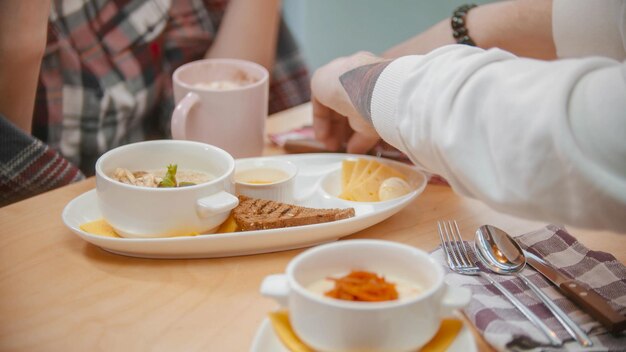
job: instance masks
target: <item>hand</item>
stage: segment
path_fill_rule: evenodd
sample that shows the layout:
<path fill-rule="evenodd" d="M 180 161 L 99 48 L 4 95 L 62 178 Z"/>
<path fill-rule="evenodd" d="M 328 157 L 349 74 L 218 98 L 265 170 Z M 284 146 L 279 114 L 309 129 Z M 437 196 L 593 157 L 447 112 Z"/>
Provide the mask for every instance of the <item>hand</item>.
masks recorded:
<path fill-rule="evenodd" d="M 336 151 L 345 145 L 348 153 L 366 153 L 377 143 L 380 138 L 370 123 L 363 118 L 354 105 L 340 81 L 342 75 L 358 67 L 381 62 L 385 60 L 370 53 L 360 52 L 348 57 L 338 58 L 317 70 L 311 80 L 313 116 L 313 124 L 316 138 L 324 143 L 329 150 Z"/>

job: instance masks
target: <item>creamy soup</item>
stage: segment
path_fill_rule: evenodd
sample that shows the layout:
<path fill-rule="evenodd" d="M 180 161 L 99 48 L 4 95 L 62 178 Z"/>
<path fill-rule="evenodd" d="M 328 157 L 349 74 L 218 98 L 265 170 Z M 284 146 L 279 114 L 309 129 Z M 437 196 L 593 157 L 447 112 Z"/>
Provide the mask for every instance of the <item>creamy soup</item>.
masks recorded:
<path fill-rule="evenodd" d="M 122 168 L 117 168 L 111 176 L 113 179 L 126 184 L 145 187 L 158 187 L 166 177 L 168 170 L 167 168 L 139 171 L 132 171 Z M 175 175 L 176 185 L 171 185 L 168 187 L 180 187 L 200 184 L 208 182 L 216 178 L 209 173 L 191 169 L 177 169 Z"/>
<path fill-rule="evenodd" d="M 394 276 L 387 275 L 383 277 L 387 283 L 394 284 L 398 295 L 398 299 L 401 300 L 411 298 L 419 295 L 422 291 L 421 287 L 414 282 Z M 309 291 L 317 295 L 327 298 L 325 294 L 335 288 L 335 281 L 329 278 L 325 278 L 320 280 L 319 280 L 312 283 L 306 287 Z M 347 274 L 340 274 L 336 275 L 331 275 L 330 278 L 338 278 L 343 277 Z"/>
<path fill-rule="evenodd" d="M 254 184 L 270 184 L 280 182 L 289 179 L 289 174 L 282 170 L 274 168 L 253 168 L 236 172 L 235 177 L 235 181 L 239 183 Z"/>
<path fill-rule="evenodd" d="M 179 184 L 185 182 L 197 184 L 208 182 L 216 178 L 210 174 L 206 172 L 190 169 L 178 169 L 176 174 L 176 178 Z M 147 170 L 148 173 L 153 173 L 157 177 L 163 178 L 166 173 L 166 169 Z"/>

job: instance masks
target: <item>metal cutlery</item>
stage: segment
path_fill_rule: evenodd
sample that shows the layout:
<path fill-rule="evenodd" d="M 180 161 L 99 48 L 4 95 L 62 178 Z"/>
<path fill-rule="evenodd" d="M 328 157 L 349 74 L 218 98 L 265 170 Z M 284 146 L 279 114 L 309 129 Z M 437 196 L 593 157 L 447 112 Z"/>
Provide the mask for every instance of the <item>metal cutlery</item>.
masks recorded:
<path fill-rule="evenodd" d="M 472 261 L 467 248 L 462 238 L 456 221 L 441 222 L 441 220 L 438 224 L 438 230 L 442 247 L 446 256 L 447 263 L 451 270 L 463 275 L 470 275 L 479 276 L 486 280 L 503 293 L 506 298 L 528 319 L 546 336 L 551 345 L 556 346 L 562 345 L 562 343 L 554 331 L 547 326 L 543 321 L 513 295 L 500 284 L 485 273 Z"/>
<path fill-rule="evenodd" d="M 575 280 L 565 276 L 555 269 L 542 259 L 527 251 L 523 251 L 526 257 L 529 265 L 551 282 L 558 288 L 563 295 L 581 307 L 583 311 L 589 314 L 607 328 L 611 333 L 618 333 L 626 328 L 626 317 L 622 315 L 610 306 L 605 299 L 593 291 L 588 289 L 583 285 Z"/>
<path fill-rule="evenodd" d="M 524 268 L 526 264 L 526 258 L 522 249 L 516 241 L 504 231 L 492 225 L 483 225 L 476 232 L 474 244 L 475 252 L 482 263 L 489 269 L 497 274 L 514 276 L 522 280 L 526 286 L 532 290 L 552 313 L 570 335 L 582 346 L 589 347 L 593 345 L 592 341 L 587 334 L 538 287 L 534 284 L 525 276 L 521 272 Z"/>

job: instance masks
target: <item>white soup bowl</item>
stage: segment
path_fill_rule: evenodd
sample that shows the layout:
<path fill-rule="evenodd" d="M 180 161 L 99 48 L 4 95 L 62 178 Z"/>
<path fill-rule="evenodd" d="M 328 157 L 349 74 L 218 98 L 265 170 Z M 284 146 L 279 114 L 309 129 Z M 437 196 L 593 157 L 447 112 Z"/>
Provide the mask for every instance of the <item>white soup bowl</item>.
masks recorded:
<path fill-rule="evenodd" d="M 276 300 L 288 308 L 290 321 L 295 332 L 302 341 L 316 350 L 323 351 L 415 351 L 428 342 L 438 331 L 442 317 L 452 314 L 453 309 L 465 306 L 470 301 L 471 293 L 467 288 L 448 286 L 444 281 L 444 270 L 426 252 L 404 244 L 379 240 L 347 240 L 315 247 L 300 254 L 290 261 L 284 274 L 271 275 L 265 278 L 261 286 L 261 293 Z M 391 301 L 377 302 L 352 302 L 326 297 L 309 291 L 308 286 L 322 279 L 352 270 L 365 270 L 387 277 L 391 276 L 414 283 L 422 289 L 418 295 Z"/>
<path fill-rule="evenodd" d="M 223 150 L 214 146 L 198 142 L 171 140 L 156 140 L 130 144 L 113 149 L 100 157 L 96 164 L 96 185 L 99 207 L 105 221 L 110 224 L 120 236 L 132 238 L 166 237 L 213 232 L 228 217 L 230 210 L 238 205 L 238 199 L 234 195 L 234 158 Z M 216 177 L 208 182 L 190 186 L 173 188 L 153 188 L 130 185 L 114 180 L 111 176 L 117 168 L 123 168 L 133 171 L 163 169 L 170 164 L 176 164 L 179 170 L 189 169 L 208 173 Z"/>

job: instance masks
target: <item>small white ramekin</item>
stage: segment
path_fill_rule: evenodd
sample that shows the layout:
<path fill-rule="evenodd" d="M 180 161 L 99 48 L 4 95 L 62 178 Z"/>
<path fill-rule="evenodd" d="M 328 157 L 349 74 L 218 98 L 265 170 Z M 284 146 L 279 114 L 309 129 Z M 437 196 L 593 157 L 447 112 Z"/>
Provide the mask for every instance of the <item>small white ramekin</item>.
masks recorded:
<path fill-rule="evenodd" d="M 236 187 L 236 194 L 256 198 L 276 201 L 293 204 L 295 200 L 295 180 L 298 170 L 296 165 L 288 161 L 268 157 L 266 158 L 260 158 L 240 159 L 236 161 L 235 173 Z M 271 183 L 257 184 L 259 183 L 249 183 L 237 181 L 237 173 L 257 169 L 262 169 L 265 168 L 277 169 L 284 172 L 288 177 Z"/>

